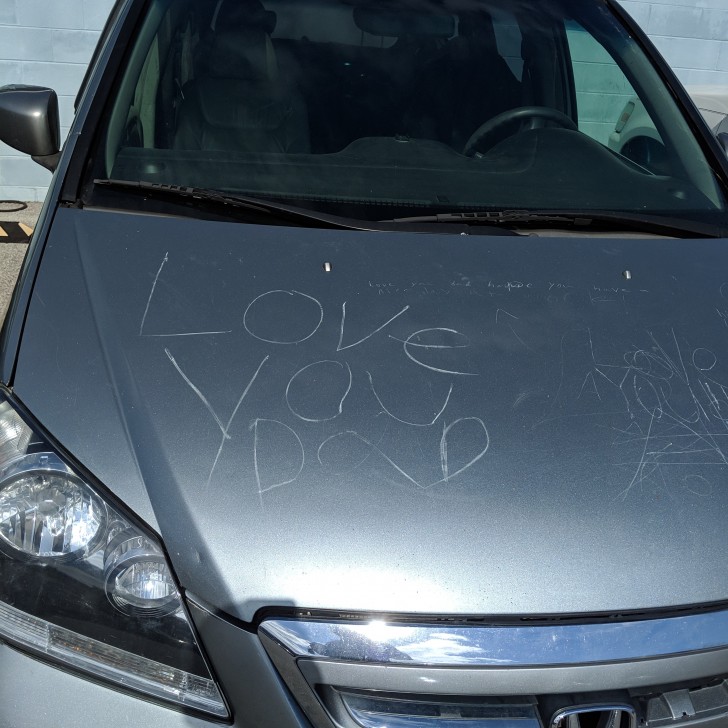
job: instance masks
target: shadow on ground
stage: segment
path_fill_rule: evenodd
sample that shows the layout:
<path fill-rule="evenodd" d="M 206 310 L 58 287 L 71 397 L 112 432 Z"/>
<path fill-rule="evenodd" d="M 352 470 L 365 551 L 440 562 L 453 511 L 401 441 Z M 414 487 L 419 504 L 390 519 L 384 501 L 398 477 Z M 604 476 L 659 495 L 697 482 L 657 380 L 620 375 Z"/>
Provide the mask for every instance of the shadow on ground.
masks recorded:
<path fill-rule="evenodd" d="M 16 240 L 12 237 L 0 235 L 0 324 L 2 324 L 27 247 L 27 243 L 9 242 L 3 240 Z M 28 207 L 18 210 L 19 205 L 0 202 L 0 227 L 5 223 L 18 223 L 28 230 L 34 228 L 42 205 L 40 202 L 25 203 Z"/>

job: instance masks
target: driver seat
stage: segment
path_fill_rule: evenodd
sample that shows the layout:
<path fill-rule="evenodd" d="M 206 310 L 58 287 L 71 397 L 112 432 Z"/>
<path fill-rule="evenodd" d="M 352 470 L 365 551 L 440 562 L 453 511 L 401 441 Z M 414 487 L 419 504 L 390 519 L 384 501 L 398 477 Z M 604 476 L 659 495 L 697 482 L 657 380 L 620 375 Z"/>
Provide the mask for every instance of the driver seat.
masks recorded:
<path fill-rule="evenodd" d="M 415 100 L 413 110 L 410 115 L 409 134 L 414 137 L 433 139 L 445 143 L 460 153 L 474 131 L 486 121 L 505 111 L 522 106 L 522 86 L 503 57 L 499 54 L 492 19 L 484 12 L 463 13 L 459 19 L 459 34 L 445 45 L 440 54 L 424 70 L 415 86 Z"/>
<path fill-rule="evenodd" d="M 264 152 L 297 153 L 309 151 L 309 132 L 307 111 L 300 93 L 281 75 L 270 35 L 276 21 L 275 13 L 265 10 L 258 0 L 222 0 L 214 16 L 210 33 L 200 42 L 195 78 L 184 86 L 173 147 L 180 149 L 237 152 Z"/>

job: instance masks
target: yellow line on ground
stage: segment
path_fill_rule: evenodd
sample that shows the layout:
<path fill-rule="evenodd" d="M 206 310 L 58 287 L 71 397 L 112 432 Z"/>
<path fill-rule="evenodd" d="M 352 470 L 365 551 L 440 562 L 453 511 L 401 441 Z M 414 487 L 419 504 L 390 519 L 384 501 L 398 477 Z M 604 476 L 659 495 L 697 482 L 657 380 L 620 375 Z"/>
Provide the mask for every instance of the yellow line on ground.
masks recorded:
<path fill-rule="evenodd" d="M 33 228 L 24 224 L 25 223 L 19 223 L 19 226 L 24 233 L 29 236 L 31 236 L 33 232 Z"/>
<path fill-rule="evenodd" d="M 8 233 L 0 226 L 0 237 L 8 237 Z"/>

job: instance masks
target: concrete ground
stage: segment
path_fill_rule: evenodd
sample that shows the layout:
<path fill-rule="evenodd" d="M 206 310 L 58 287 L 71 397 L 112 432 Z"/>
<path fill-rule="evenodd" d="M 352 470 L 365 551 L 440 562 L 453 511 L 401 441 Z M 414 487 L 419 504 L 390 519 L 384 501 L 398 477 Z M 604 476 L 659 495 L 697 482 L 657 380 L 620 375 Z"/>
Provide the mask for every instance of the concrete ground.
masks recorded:
<path fill-rule="evenodd" d="M 0 325 L 4 318 L 17 277 L 27 248 L 27 244 L 17 243 L 3 243 L 0 237 Z M 34 228 L 42 203 L 27 202 L 27 208 L 20 211 L 9 211 L 13 206 L 0 202 L 0 224 L 4 222 L 16 222 L 21 223 L 29 228 Z"/>

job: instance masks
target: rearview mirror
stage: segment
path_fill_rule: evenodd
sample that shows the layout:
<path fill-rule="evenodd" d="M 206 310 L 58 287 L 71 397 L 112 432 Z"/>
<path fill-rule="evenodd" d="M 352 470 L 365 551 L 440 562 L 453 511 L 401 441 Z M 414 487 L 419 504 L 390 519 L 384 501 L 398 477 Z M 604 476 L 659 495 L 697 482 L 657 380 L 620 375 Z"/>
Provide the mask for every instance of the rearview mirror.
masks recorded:
<path fill-rule="evenodd" d="M 36 162 L 52 170 L 57 166 L 60 143 L 60 126 L 57 94 L 52 89 L 34 86 L 11 85 L 0 87 L 0 140 L 12 147 L 33 157 Z"/>

